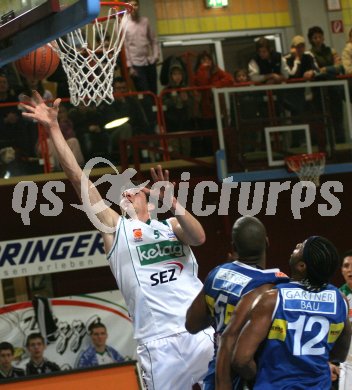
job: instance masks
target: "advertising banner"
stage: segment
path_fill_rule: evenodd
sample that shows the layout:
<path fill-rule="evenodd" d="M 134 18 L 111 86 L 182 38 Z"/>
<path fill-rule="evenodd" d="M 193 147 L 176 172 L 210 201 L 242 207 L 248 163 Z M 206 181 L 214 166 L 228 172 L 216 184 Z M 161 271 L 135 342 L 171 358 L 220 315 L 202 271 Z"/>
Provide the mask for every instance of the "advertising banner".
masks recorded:
<path fill-rule="evenodd" d="M 46 236 L 24 239 L 0 242 L 0 279 L 4 279 L 17 277 L 76 270 L 86 268 L 105 266 L 108 265 L 105 254 L 101 235 L 97 230 L 59 235 Z"/>
<path fill-rule="evenodd" d="M 136 344 L 133 338 L 132 324 L 128 314 L 124 300 L 119 290 L 110 291 L 92 294 L 49 299 L 57 329 L 52 342 L 48 344 L 44 356 L 49 360 L 57 363 L 62 370 L 74 368 L 81 352 L 90 345 L 90 337 L 87 332 L 89 325 L 95 322 L 101 322 L 106 326 L 108 334 L 107 344 L 119 352 L 127 360 L 136 360 Z M 31 301 L 3 306 L 0 310 L 0 342 L 5 341 L 10 342 L 16 348 L 16 367 L 24 368 L 28 360 L 28 354 L 25 346 L 27 335 L 40 332 L 38 325 L 35 318 L 35 314 Z"/>

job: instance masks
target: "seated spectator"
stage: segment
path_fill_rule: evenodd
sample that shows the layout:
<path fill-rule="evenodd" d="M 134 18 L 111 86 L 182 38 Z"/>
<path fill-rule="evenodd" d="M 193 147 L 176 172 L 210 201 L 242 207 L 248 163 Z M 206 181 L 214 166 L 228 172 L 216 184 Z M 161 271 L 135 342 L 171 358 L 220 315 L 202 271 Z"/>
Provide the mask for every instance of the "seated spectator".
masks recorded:
<path fill-rule="evenodd" d="M 226 87 L 230 87 L 234 85 L 234 80 L 231 74 L 221 69 L 215 64 L 211 54 L 205 51 L 198 55 L 195 66 L 194 83 L 197 86 Z M 200 92 L 200 101 L 199 118 L 197 118 L 200 130 L 214 130 L 217 128 L 212 89 L 207 89 Z M 208 155 L 212 153 L 211 138 L 208 137 L 203 140 L 195 139 L 198 147 L 193 148 L 192 155 L 199 156 L 204 155 Z"/>
<path fill-rule="evenodd" d="M 125 96 L 125 94 L 129 92 L 126 81 L 122 77 L 114 78 L 113 85 L 115 100 L 111 105 L 101 104 L 98 108 L 99 115 L 104 119 L 105 124 L 120 118 L 130 118 L 127 122 L 110 131 L 110 144 L 109 149 L 114 162 L 119 162 L 119 141 L 130 138 L 131 136 L 145 134 L 151 134 L 153 131 L 142 106 L 138 99 L 133 96 Z"/>
<path fill-rule="evenodd" d="M 60 367 L 55 363 L 48 360 L 44 357 L 44 353 L 46 346 L 44 338 L 40 333 L 31 333 L 27 338 L 26 342 L 26 346 L 30 356 L 30 360 L 26 366 L 26 375 L 37 375 L 54 372 L 60 371 Z"/>
<path fill-rule="evenodd" d="M 323 31 L 320 26 L 309 27 L 308 38 L 311 45 L 311 51 L 319 67 L 320 72 L 319 79 L 323 78 L 324 79 L 331 80 L 335 79 L 336 75 L 345 73 L 341 61 L 341 59 L 335 50 L 325 45 L 324 40 L 325 40 Z M 343 122 L 343 87 L 330 86 L 323 96 L 324 96 L 327 102 L 327 107 L 330 112 L 334 130 L 335 143 L 341 143 L 345 141 L 345 132 Z M 314 100 L 317 107 L 322 110 L 321 103 L 321 95 L 315 91 L 315 98 Z"/>
<path fill-rule="evenodd" d="M 84 351 L 80 354 L 76 367 L 82 368 L 91 367 L 108 364 L 116 362 L 121 362 L 125 360 L 115 349 L 110 346 L 106 345 L 106 341 L 108 336 L 105 324 L 100 323 L 94 323 L 90 325 L 88 330 L 91 338 L 91 345 Z"/>
<path fill-rule="evenodd" d="M 5 379 L 12 378 L 16 378 L 25 376 L 24 370 L 12 366 L 14 358 L 14 349 L 13 345 L 7 342 L 1 342 L 0 345 L 0 380 Z"/>
<path fill-rule="evenodd" d="M 191 120 L 194 106 L 193 95 L 186 91 L 174 91 L 172 92 L 168 92 L 163 95 L 163 105 L 167 107 L 164 113 L 166 124 L 166 131 L 169 132 L 188 131 L 194 128 Z M 174 61 L 170 62 L 169 69 L 169 81 L 164 90 L 170 90 L 180 88 L 187 87 L 186 75 L 184 66 L 179 59 L 174 58 Z M 168 143 L 172 150 L 182 155 L 189 156 L 190 154 L 191 139 L 189 138 L 170 139 Z"/>
<path fill-rule="evenodd" d="M 256 43 L 256 52 L 255 56 L 251 59 L 248 65 L 248 69 L 249 75 L 251 80 L 255 82 L 269 84 L 279 84 L 289 77 L 289 72 L 286 63 L 283 59 L 281 53 L 277 52 L 273 49 L 269 40 L 261 36 Z"/>

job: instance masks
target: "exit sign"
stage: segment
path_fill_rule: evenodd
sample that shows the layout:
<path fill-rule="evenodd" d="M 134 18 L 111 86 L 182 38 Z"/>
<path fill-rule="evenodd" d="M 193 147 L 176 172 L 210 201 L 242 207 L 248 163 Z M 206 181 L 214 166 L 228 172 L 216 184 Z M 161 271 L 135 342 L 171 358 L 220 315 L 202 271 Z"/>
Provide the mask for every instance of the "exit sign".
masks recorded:
<path fill-rule="evenodd" d="M 205 0 L 206 7 L 209 8 L 216 8 L 227 7 L 229 2 L 229 0 Z"/>

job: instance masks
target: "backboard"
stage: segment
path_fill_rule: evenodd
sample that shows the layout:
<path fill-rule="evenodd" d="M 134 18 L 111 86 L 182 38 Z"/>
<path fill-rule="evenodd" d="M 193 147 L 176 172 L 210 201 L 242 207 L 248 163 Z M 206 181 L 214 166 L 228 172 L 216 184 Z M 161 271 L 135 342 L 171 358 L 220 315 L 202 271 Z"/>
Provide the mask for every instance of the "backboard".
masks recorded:
<path fill-rule="evenodd" d="M 100 11 L 100 0 L 1 0 L 0 5 L 0 67 L 19 58 L 41 46 L 69 32 L 90 22 L 98 16 Z"/>

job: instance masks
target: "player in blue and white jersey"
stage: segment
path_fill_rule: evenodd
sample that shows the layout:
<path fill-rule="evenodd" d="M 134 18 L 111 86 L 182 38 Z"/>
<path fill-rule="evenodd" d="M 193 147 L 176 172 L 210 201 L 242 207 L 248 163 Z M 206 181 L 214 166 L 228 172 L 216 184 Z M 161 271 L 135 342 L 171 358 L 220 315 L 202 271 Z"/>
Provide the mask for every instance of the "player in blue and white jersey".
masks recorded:
<path fill-rule="evenodd" d="M 196 333 L 206 328 L 210 325 L 214 325 L 216 332 L 216 338 L 214 354 L 213 358 L 209 365 L 208 372 L 204 380 L 204 390 L 215 390 L 215 375 L 216 357 L 218 345 L 217 341 L 220 337 L 242 297 L 246 297 L 247 310 L 249 313 L 250 305 L 260 293 L 269 289 L 274 285 L 281 282 L 286 282 L 290 279 L 277 269 L 264 270 L 266 258 L 267 237 L 264 225 L 256 217 L 244 216 L 235 221 L 232 231 L 232 243 L 235 256 L 238 260 L 221 265 L 215 268 L 208 274 L 203 288 L 187 311 L 186 322 L 186 328 L 192 333 Z M 226 358 L 222 356 L 219 358 L 228 362 L 222 363 L 223 375 L 227 375 L 232 383 L 234 389 L 243 389 L 243 384 L 239 377 L 232 382 L 230 375 L 230 357 Z M 222 355 L 233 349 L 234 341 L 231 349 L 228 339 L 226 349 L 222 351 Z M 242 316 L 243 325 L 246 317 Z"/>
<path fill-rule="evenodd" d="M 344 362 L 348 352 L 351 336 L 351 329 L 348 318 L 348 304 L 338 289 L 328 282 L 339 265 L 339 256 L 333 244 L 323 237 L 312 236 L 302 244 L 298 244 L 291 257 L 290 262 L 292 281 L 278 286 L 262 295 L 252 310 L 249 320 L 238 338 L 233 358 L 233 367 L 239 375 L 247 379 L 255 379 L 254 390 L 289 390 L 312 389 L 316 390 L 331 389 L 331 377 L 328 360 Z"/>
<path fill-rule="evenodd" d="M 115 201 L 124 211 L 124 215 L 120 215 L 110 207 L 99 208 L 105 203 L 97 188 L 83 173 L 61 132 L 57 119 L 60 99 L 56 99 L 52 107 L 47 106 L 39 94 L 34 92 L 33 105 L 22 104 L 26 111 L 22 116 L 36 120 L 46 128 L 54 145 L 60 164 L 81 200 L 90 218 L 94 215 L 99 224 L 104 243 L 104 248 L 112 271 L 127 305 L 134 327 L 134 336 L 138 343 L 137 354 L 143 369 L 144 380 L 148 390 L 192 390 L 192 385 L 203 379 L 213 352 L 213 328 L 194 336 L 185 330 L 185 317 L 187 309 L 202 287 L 202 282 L 197 278 L 198 266 L 190 246 L 198 246 L 205 242 L 205 233 L 199 221 L 182 207 L 169 189 L 173 186 L 169 181 L 169 173 L 159 167 L 150 171 L 154 181 L 164 181 L 164 188 L 160 190 L 158 200 L 162 201 L 166 199 L 174 216 L 164 221 L 151 220 L 149 196 L 151 191 L 147 188 L 129 188 L 118 194 Z M 86 190 L 89 202 L 84 202 Z M 116 181 L 122 179 L 116 175 Z"/>

